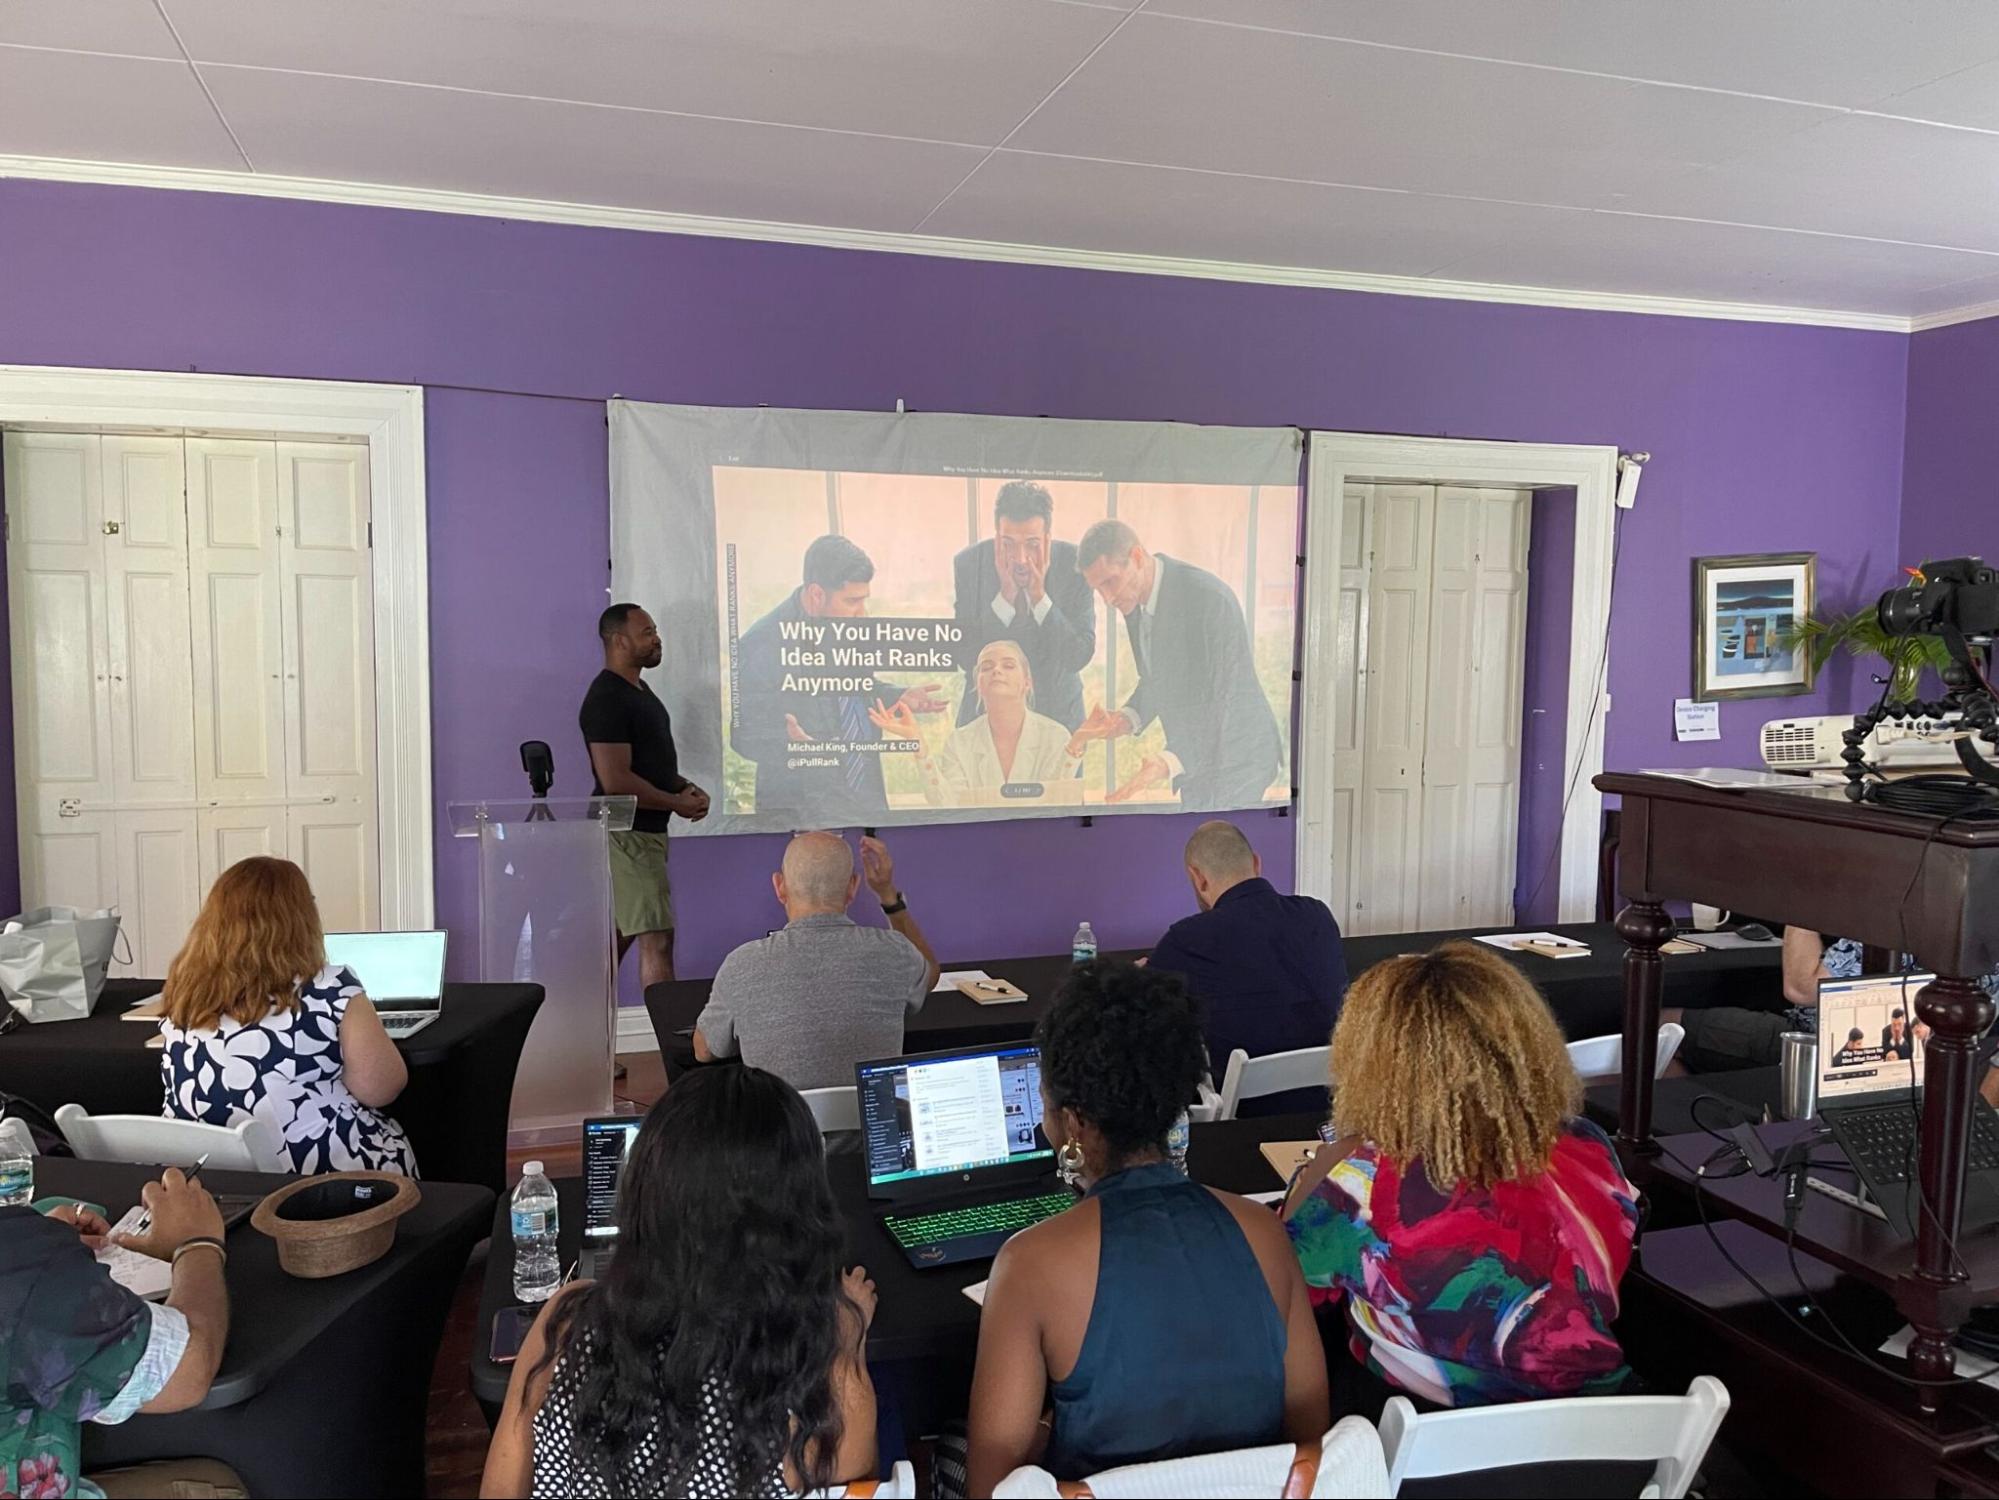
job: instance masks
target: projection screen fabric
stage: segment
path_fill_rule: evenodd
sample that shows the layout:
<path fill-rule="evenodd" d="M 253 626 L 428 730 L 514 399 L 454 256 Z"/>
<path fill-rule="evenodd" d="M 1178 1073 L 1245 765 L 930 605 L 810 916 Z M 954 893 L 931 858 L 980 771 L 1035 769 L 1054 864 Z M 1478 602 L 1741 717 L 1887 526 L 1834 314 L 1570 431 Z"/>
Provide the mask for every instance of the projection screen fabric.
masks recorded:
<path fill-rule="evenodd" d="M 690 407 L 610 402 L 612 598 L 644 606 L 660 625 L 664 659 L 646 679 L 670 710 L 682 772 L 711 793 L 710 816 L 674 833 L 704 835 L 1139 812 L 1226 811 L 1288 801 L 1302 434 L 1297 430 L 917 414 Z"/>

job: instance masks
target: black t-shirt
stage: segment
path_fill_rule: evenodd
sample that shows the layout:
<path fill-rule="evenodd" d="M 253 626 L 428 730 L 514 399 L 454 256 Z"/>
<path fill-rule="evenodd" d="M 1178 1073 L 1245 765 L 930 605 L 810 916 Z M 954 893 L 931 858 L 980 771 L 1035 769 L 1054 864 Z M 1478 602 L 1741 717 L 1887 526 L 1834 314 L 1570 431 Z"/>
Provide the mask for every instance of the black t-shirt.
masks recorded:
<path fill-rule="evenodd" d="M 663 792 L 678 793 L 687 785 L 679 773 L 669 714 L 662 702 L 642 682 L 636 686 L 608 668 L 600 672 L 586 694 L 578 717 L 587 752 L 590 743 L 630 745 L 632 771 Z M 639 808 L 635 814 L 634 830 L 665 833 L 671 816 L 666 810 Z M 605 792 L 596 777 L 593 760 L 593 788 L 599 796 Z"/>

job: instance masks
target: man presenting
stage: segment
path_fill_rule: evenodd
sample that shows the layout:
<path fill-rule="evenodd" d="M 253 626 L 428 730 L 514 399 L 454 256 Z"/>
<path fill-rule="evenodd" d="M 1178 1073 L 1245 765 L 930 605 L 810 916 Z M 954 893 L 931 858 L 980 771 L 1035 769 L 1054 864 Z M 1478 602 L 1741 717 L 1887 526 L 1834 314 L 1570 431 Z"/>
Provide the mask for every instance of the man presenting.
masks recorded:
<path fill-rule="evenodd" d="M 1226 821 L 1202 823 L 1185 846 L 1185 868 L 1201 912 L 1175 923 L 1150 954 L 1149 967 L 1182 975 L 1192 995 L 1202 1003 L 1213 1078 L 1219 1085 L 1232 1051 L 1239 1048 L 1253 1057 L 1327 1044 L 1348 982 L 1341 935 L 1330 909 L 1312 897 L 1280 894 L 1261 874 L 1261 862 L 1240 830 Z M 1243 1105 L 1243 1116 L 1324 1109 L 1324 1088 L 1270 1096 Z"/>
<path fill-rule="evenodd" d="M 721 965 L 695 1029 L 692 1046 L 698 1062 L 738 1056 L 746 1063 L 776 1073 L 798 1089 L 853 1086 L 855 1063 L 903 1054 L 905 1018 L 918 1012 L 938 979 L 939 965 L 894 879 L 893 859 L 879 839 L 862 838 L 861 849 L 866 881 L 894 930 L 860 926 L 845 914 L 861 883 L 851 848 L 835 834 L 811 831 L 792 838 L 772 886 L 788 918 L 785 928 L 735 949 Z"/>
<path fill-rule="evenodd" d="M 1150 758 L 1112 797 L 1114 801 L 1169 780 L 1187 807 L 1217 809 L 1261 803 L 1280 766 L 1280 742 L 1276 722 L 1259 682 L 1246 623 L 1233 591 L 1211 572 L 1146 549 L 1133 529 L 1123 521 L 1108 519 L 1091 526 L 1080 543 L 1077 562 L 1088 585 L 1125 618 L 1139 679 L 1120 713 L 1093 707 L 1071 743 L 1136 734 L 1157 718 L 1165 729 L 1167 756 Z"/>
<path fill-rule="evenodd" d="M 667 871 L 667 833 L 672 814 L 697 822 L 709 812 L 709 794 L 680 775 L 668 711 L 642 680 L 641 671 L 659 666 L 663 653 L 659 633 L 649 613 L 634 604 L 618 602 L 605 610 L 598 621 L 605 665 L 587 692 L 578 716 L 598 795 L 633 795 L 638 804 L 631 831 L 610 833 L 610 860 L 619 962 L 636 941 L 642 987 L 671 980 L 674 920 Z"/>
<path fill-rule="evenodd" d="M 809 745 L 879 743 L 868 711 L 879 697 L 887 710 L 901 702 L 920 715 L 939 712 L 946 706 L 936 695 L 939 683 L 898 691 L 878 684 L 870 691 L 845 694 L 787 690 L 781 650 L 801 623 L 866 617 L 875 565 L 857 544 L 837 534 L 816 539 L 804 554 L 802 586 L 740 636 L 738 647 L 741 705 L 729 741 L 740 754 L 757 765 L 756 811 L 791 815 L 795 825 L 873 826 L 888 812 L 880 750 L 810 753 Z"/>
<path fill-rule="evenodd" d="M 1052 540 L 1053 498 L 1043 485 L 1015 480 L 999 488 L 994 507 L 995 537 L 959 551 L 954 561 L 955 624 L 963 634 L 958 646 L 967 672 L 986 646 L 1001 639 L 1016 642 L 1024 651 L 1036 691 L 1034 710 L 1074 732 L 1084 721 L 1084 702 L 1079 673 L 1095 654 L 1095 610 L 1089 588 L 1077 570 L 1075 544 Z M 978 701 L 968 684 L 957 715 L 960 726 L 978 716 Z"/>

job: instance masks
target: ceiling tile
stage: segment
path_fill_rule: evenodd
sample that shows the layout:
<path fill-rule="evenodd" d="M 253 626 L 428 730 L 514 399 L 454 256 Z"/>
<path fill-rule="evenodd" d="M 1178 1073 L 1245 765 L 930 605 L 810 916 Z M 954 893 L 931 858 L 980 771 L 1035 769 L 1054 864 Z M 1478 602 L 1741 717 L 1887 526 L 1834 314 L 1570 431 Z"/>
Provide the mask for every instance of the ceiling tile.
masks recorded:
<path fill-rule="evenodd" d="M 1008 144 L 1020 148 L 1120 160 L 1556 204 L 1615 206 L 1640 193 L 1649 181 L 1733 156 L 1836 115 L 1817 108 L 1515 68 L 1138 14 Z"/>
<path fill-rule="evenodd" d="M 1503 242 L 1521 249 L 1562 232 L 1561 223 L 1583 216 L 1581 211 L 1489 203 L 1069 159 L 1000 151 L 925 226 L 929 232 L 977 239 L 1261 264 L 1420 276 L 1485 244 Z"/>
<path fill-rule="evenodd" d="M 1561 234 L 1525 248 L 1498 241 L 1444 267 L 1436 274 L 1453 279 L 1907 315 L 1920 292 L 1945 279 L 1999 270 L 1999 257 L 1728 225 L 1591 212 L 1564 226 Z"/>
<path fill-rule="evenodd" d="M 291 0 L 167 0 L 170 14 L 196 62 L 217 61 L 969 143 L 996 144 L 1124 18 L 1117 9 L 1031 0 L 880 0 L 864 5 L 807 0 L 756 0 L 664 5 L 655 0 L 577 0 L 557 7 L 540 0 Z"/>
<path fill-rule="evenodd" d="M 1991 274 L 1926 289 L 1914 296 L 1910 312 L 1917 317 L 1999 304 L 1999 270 Z"/>
<path fill-rule="evenodd" d="M 1607 4 L 1600 0 L 1396 0 L 1392 3 L 1328 5 L 1324 0 L 1152 0 L 1147 13 L 1189 16 L 1473 56 L 1488 57 L 1857 108 L 1999 55 L 1999 7 L 1981 0 L 1812 0 L 1808 6 L 1773 0 L 1675 0 L 1670 4 Z"/>
<path fill-rule="evenodd" d="M 1876 102 L 1873 108 L 1887 114 L 1989 130 L 1999 130 L 1999 61 L 1975 65 L 1932 83 Z"/>
<path fill-rule="evenodd" d="M 152 0 L 0 0 L 0 43 L 150 57 L 180 59 L 181 53 Z"/>
<path fill-rule="evenodd" d="M 259 171 L 719 216 L 894 230 L 909 229 L 978 162 L 980 148 L 897 141 L 804 129 L 728 122 L 253 69 L 205 67 L 204 75 Z"/>
<path fill-rule="evenodd" d="M 186 63 L 0 47 L 0 152 L 91 161 L 110 161 L 240 170 L 245 166 Z"/>
<path fill-rule="evenodd" d="M 1634 206 L 1653 212 L 1983 250 L 1999 250 L 1999 137 L 1869 116 L 1846 116 L 1784 141 L 1764 146 L 1725 166 L 1692 172 L 1655 186 Z"/>

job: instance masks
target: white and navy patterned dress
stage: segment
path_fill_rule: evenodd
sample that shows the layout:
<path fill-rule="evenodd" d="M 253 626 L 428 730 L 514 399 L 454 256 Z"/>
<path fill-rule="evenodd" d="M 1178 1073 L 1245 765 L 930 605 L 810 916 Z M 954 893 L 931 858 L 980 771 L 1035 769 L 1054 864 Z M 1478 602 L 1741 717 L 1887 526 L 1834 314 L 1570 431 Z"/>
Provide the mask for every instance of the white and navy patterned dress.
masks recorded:
<path fill-rule="evenodd" d="M 224 1015 L 215 1028 L 187 1032 L 167 1021 L 160 1023 L 165 1042 L 162 1066 L 166 1116 L 233 1126 L 253 1117 L 266 1121 L 281 1141 L 295 1171 L 302 1174 L 371 1169 L 417 1176 L 415 1156 L 399 1123 L 356 1099 L 345 1084 L 339 1030 L 349 1000 L 363 989 L 349 969 L 328 967 L 299 987 L 295 1010 L 275 1010 L 249 1025 Z"/>
<path fill-rule="evenodd" d="M 531 1496 L 536 1500 L 576 1497 L 592 1500 L 614 1494 L 599 1471 L 578 1464 L 573 1453 L 576 1376 L 567 1352 L 559 1359 L 543 1401 L 533 1420 Z M 674 1493 L 692 1500 L 727 1500 L 733 1496 L 780 1497 L 790 1495 L 780 1468 L 747 1485 L 737 1484 L 729 1452 L 733 1425 L 721 1383 L 711 1376 L 703 1385 L 697 1452 L 693 1471 Z M 650 1432 L 641 1440 L 640 1463 L 649 1464 L 657 1460 L 657 1435 Z M 634 1495 L 638 1489 L 625 1479 L 615 1493 Z M 587 1335 L 581 1345 L 588 1349 Z"/>

